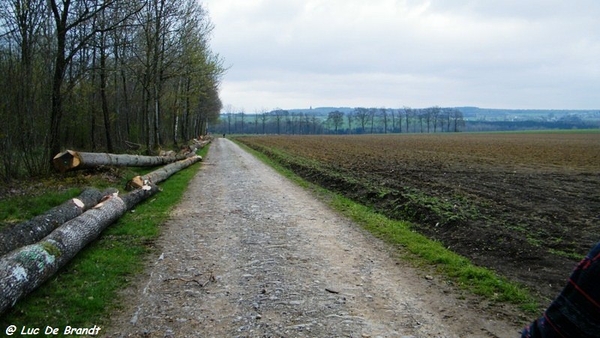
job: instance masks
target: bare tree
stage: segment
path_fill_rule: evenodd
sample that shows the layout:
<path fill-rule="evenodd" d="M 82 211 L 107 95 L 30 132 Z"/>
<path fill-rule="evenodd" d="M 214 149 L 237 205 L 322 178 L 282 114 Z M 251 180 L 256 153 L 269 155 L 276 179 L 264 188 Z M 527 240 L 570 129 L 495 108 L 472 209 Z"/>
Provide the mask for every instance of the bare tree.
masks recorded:
<path fill-rule="evenodd" d="M 388 127 L 388 112 L 386 108 L 380 108 L 379 113 L 381 119 L 383 123 L 383 133 L 387 133 Z"/>
<path fill-rule="evenodd" d="M 390 108 L 389 113 L 392 123 L 392 132 L 396 132 L 396 111 L 395 109 L 391 109 Z"/>
<path fill-rule="evenodd" d="M 304 123 L 305 119 L 304 118 L 305 114 L 303 112 L 293 111 L 294 112 L 290 112 L 291 126 L 293 135 L 294 134 L 304 134 L 305 132 L 304 127 L 305 129 Z"/>
<path fill-rule="evenodd" d="M 315 134 L 320 133 L 321 127 L 319 123 L 319 119 L 313 114 L 310 119 L 311 119 L 311 123 L 313 130 L 313 132 L 311 133 Z"/>
<path fill-rule="evenodd" d="M 291 117 L 289 111 L 285 110 L 281 112 L 284 123 L 284 133 L 287 134 L 291 133 Z"/>
<path fill-rule="evenodd" d="M 446 124 L 446 132 L 450 132 L 450 127 L 452 111 L 454 109 L 449 108 L 445 108 L 443 109 L 442 110 L 442 115 L 444 116 Z M 443 127 L 443 124 L 442 125 Z"/>
<path fill-rule="evenodd" d="M 424 118 L 426 122 L 427 132 L 428 133 L 430 133 L 430 127 L 433 116 L 432 108 L 426 108 L 421 111 Z"/>
<path fill-rule="evenodd" d="M 406 121 L 406 132 L 409 133 L 409 119 L 413 116 L 413 112 L 412 108 L 406 106 L 403 108 L 404 112 Z"/>
<path fill-rule="evenodd" d="M 303 116 L 304 120 L 304 132 L 305 134 L 309 134 L 311 133 L 310 126 L 311 126 L 310 119 L 311 118 L 310 114 L 306 113 L 305 112 Z"/>
<path fill-rule="evenodd" d="M 334 133 L 338 134 L 338 129 L 343 125 L 344 115 L 343 113 L 338 110 L 330 112 L 329 112 L 327 121 L 334 126 Z"/>
<path fill-rule="evenodd" d="M 277 108 L 271 112 L 271 114 L 275 120 L 277 128 L 277 134 L 281 134 L 281 122 L 285 115 L 286 116 L 287 115 L 287 111 L 285 111 L 279 108 Z"/>
<path fill-rule="evenodd" d="M 107 6 L 97 6 L 93 3 L 86 1 L 75 3 L 74 9 L 70 7 L 74 5 L 72 0 L 65 0 L 61 2 L 60 7 L 56 0 L 49 0 L 48 3 L 54 20 L 55 30 L 56 52 L 54 62 L 54 72 L 52 84 L 52 99 L 50 121 L 50 133 L 48 158 L 60 151 L 60 144 L 61 124 L 63 116 L 63 85 L 67 68 L 70 63 L 78 51 L 93 37 L 96 32 L 83 32 L 83 37 L 72 43 L 75 46 L 69 50 L 67 49 L 68 39 L 82 36 L 71 33 L 84 23 L 93 18 Z"/>
<path fill-rule="evenodd" d="M 112 121 L 109 110 L 107 97 L 108 75 L 107 62 L 108 56 L 107 51 L 109 47 L 107 28 L 116 25 L 110 21 L 111 13 L 106 14 L 107 10 L 105 10 L 99 13 L 99 17 L 94 19 L 99 28 L 97 43 L 98 50 L 100 54 L 99 57 L 99 78 L 100 82 L 99 87 L 101 102 L 101 107 L 105 133 L 105 139 L 108 152 L 114 152 L 112 136 Z"/>
<path fill-rule="evenodd" d="M 263 108 L 261 111 L 260 117 L 262 125 L 262 133 L 265 134 L 266 132 L 265 128 L 266 122 L 268 119 L 268 115 L 266 111 L 267 110 Z"/>
<path fill-rule="evenodd" d="M 424 131 L 423 124 L 423 120 L 428 118 L 429 115 L 426 109 L 418 109 L 416 113 L 417 114 L 420 126 L 420 132 L 423 133 Z M 427 125 L 427 128 L 429 128 L 429 125 Z"/>
<path fill-rule="evenodd" d="M 462 127 L 464 127 L 464 124 L 463 115 L 461 111 L 457 109 L 454 109 L 453 112 L 454 130 L 454 132 L 459 132 L 459 128 Z"/>
<path fill-rule="evenodd" d="M 50 129 L 47 155 L 51 156 L 60 151 L 61 128 L 64 111 L 63 107 L 64 95 L 64 83 L 66 72 L 76 55 L 97 33 L 112 30 L 125 19 L 121 18 L 109 26 L 102 27 L 89 25 L 89 22 L 111 6 L 122 4 L 117 0 L 106 0 L 102 1 L 88 0 L 63 0 L 59 3 L 55 0 L 48 0 L 48 5 L 52 14 L 54 25 L 54 35 L 56 46 L 54 57 L 54 66 L 52 82 Z M 124 17 L 128 17 L 141 9 L 136 7 Z"/>
<path fill-rule="evenodd" d="M 370 120 L 370 132 L 371 134 L 374 133 L 374 127 L 375 117 L 377 113 L 377 109 L 375 108 L 369 108 L 368 111 L 368 116 Z"/>
<path fill-rule="evenodd" d="M 243 108 L 241 108 L 240 113 L 238 113 L 241 119 L 241 132 L 239 133 L 245 133 L 245 124 L 244 126 L 245 118 L 245 113 Z"/>
<path fill-rule="evenodd" d="M 254 117 L 254 133 L 258 134 L 258 125 L 260 118 L 259 111 L 257 110 L 255 110 Z"/>
<path fill-rule="evenodd" d="M 361 133 L 365 133 L 365 126 L 368 120 L 369 116 L 369 110 L 366 108 L 359 107 L 354 109 L 354 115 L 357 120 L 360 124 L 361 128 Z"/>
<path fill-rule="evenodd" d="M 437 126 L 438 122 L 440 119 L 440 114 L 441 110 L 440 107 L 436 106 L 430 108 L 430 112 L 433 123 L 434 131 L 434 133 L 437 132 Z"/>
<path fill-rule="evenodd" d="M 350 112 L 347 112 L 346 116 L 348 124 L 348 129 L 349 133 L 352 133 L 352 123 L 355 118 L 355 115 L 353 111 L 348 111 Z"/>

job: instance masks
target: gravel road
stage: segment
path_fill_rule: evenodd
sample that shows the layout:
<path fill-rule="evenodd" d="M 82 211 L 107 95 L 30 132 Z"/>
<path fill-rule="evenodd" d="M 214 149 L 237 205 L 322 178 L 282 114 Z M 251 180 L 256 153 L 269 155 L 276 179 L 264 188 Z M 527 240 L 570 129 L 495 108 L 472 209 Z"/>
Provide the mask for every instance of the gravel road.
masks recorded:
<path fill-rule="evenodd" d="M 515 322 L 506 308 L 492 307 L 454 290 L 435 275 L 430 276 L 397 258 L 397 252 L 347 219 L 338 215 L 311 193 L 293 184 L 227 139 L 215 139 L 202 169 L 192 181 L 181 203 L 172 213 L 157 244 L 158 252 L 147 264 L 146 271 L 122 296 L 126 299 L 124 308 L 114 313 L 110 325 L 103 330 L 105 336 L 116 337 L 518 337 L 521 324 Z"/>

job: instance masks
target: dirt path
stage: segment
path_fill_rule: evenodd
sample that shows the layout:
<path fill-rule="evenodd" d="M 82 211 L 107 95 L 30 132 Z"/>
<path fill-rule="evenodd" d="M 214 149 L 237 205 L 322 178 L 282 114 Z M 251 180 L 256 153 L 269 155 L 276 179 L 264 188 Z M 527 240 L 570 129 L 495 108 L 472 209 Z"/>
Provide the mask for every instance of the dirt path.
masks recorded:
<path fill-rule="evenodd" d="M 425 278 L 425 274 L 410 267 L 404 262 L 393 258 L 393 251 L 351 222 L 335 213 L 308 192 L 291 183 L 228 140 L 218 138 L 212 145 L 202 170 L 193 180 L 182 202 L 173 212 L 158 243 L 159 252 L 148 265 L 145 276 L 124 293 L 128 300 L 123 312 L 115 313 L 111 325 L 104 331 L 111 337 L 518 337 L 520 325 L 507 321 L 505 315 L 485 314 L 480 310 L 486 305 L 463 299 L 437 278 Z"/>

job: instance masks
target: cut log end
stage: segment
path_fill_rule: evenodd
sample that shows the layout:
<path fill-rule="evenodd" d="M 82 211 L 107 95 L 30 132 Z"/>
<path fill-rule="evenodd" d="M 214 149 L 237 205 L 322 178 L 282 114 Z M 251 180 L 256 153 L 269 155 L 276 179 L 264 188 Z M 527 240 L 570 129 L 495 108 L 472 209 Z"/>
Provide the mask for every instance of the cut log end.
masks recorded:
<path fill-rule="evenodd" d="M 81 161 L 76 151 L 68 150 L 60 153 L 55 156 L 52 161 L 55 168 L 62 173 L 63 173 L 80 165 Z"/>
<path fill-rule="evenodd" d="M 85 205 L 81 200 L 77 198 L 73 198 L 72 200 L 75 205 L 79 208 L 83 209 L 85 206 Z"/>
<path fill-rule="evenodd" d="M 137 176 L 133 178 L 127 183 L 126 188 L 127 191 L 132 191 L 143 187 L 146 185 L 144 181 L 141 176 Z"/>

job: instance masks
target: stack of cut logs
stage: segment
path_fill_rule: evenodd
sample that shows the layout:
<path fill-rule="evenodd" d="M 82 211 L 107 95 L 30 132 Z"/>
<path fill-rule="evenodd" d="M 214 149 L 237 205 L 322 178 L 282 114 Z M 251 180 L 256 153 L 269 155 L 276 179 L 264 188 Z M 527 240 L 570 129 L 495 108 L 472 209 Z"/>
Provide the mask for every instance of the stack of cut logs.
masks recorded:
<path fill-rule="evenodd" d="M 180 154 L 168 153 L 161 156 L 146 156 L 118 154 L 80 152 L 69 150 L 56 155 L 53 160 L 54 165 L 59 172 L 78 169 L 93 168 L 101 166 L 121 166 L 150 167 L 162 165 L 165 166 L 144 176 L 138 176 L 129 181 L 126 188 L 129 192 L 120 196 L 117 189 L 111 188 L 102 192 L 93 188 L 86 189 L 78 196 L 28 221 L 3 229 L 0 233 L 0 314 L 4 313 L 20 299 L 39 286 L 53 275 L 89 243 L 97 238 L 103 230 L 140 202 L 160 191 L 156 185 L 181 170 L 203 159 L 195 152 L 210 143 L 209 140 L 194 140 Z"/>

